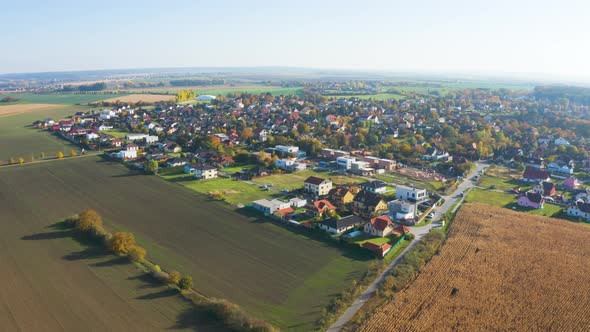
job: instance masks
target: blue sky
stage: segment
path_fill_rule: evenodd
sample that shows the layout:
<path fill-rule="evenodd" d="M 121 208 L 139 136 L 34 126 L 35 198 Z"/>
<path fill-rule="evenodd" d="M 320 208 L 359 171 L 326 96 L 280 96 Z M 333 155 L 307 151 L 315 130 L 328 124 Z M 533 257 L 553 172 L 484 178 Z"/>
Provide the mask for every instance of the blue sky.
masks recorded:
<path fill-rule="evenodd" d="M 367 69 L 410 72 L 505 73 L 541 73 L 550 76 L 590 79 L 590 54 L 589 31 L 590 1 L 567 0 L 555 1 L 503 0 L 491 1 L 437 0 L 291 1 L 96 1 L 90 4 L 79 1 L 16 1 L 2 0 L 0 7 L 0 40 L 4 41 L 0 55 L 0 73 L 126 68 L 213 66 L 283 66 L 346 69 Z"/>

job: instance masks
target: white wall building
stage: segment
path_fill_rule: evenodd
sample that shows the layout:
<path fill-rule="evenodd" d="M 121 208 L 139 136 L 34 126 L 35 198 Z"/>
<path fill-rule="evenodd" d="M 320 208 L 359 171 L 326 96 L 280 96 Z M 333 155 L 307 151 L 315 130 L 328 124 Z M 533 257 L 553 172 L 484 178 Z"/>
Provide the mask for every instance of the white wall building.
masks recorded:
<path fill-rule="evenodd" d="M 407 201 L 416 202 L 420 202 L 427 199 L 427 193 L 425 189 L 414 188 L 401 185 L 397 185 L 395 195 L 396 199 Z"/>

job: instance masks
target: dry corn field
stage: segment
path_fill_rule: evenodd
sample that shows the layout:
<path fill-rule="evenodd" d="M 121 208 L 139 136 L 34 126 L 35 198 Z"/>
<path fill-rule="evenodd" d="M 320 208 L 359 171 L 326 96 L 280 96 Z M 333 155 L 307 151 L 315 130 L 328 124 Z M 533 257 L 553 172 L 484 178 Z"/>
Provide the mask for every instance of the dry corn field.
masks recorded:
<path fill-rule="evenodd" d="M 590 331 L 590 228 L 566 221 L 516 212 L 483 204 L 469 203 L 462 207 L 455 219 L 447 241 L 443 246 L 439 255 L 434 257 L 421 274 L 409 287 L 384 304 L 362 327 L 361 331 Z"/>

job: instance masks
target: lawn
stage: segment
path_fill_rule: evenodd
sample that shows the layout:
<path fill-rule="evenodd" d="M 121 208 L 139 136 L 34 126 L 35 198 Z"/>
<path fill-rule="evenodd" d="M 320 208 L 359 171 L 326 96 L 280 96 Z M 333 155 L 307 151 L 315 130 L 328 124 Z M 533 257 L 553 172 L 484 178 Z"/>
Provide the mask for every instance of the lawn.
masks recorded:
<path fill-rule="evenodd" d="M 311 170 L 302 171 L 293 173 L 280 174 L 257 178 L 253 179 L 252 181 L 259 184 L 272 184 L 273 187 L 279 190 L 290 190 L 302 188 L 304 186 L 304 182 L 308 177 L 313 176 L 330 179 L 335 185 L 354 184 L 365 182 L 365 180 L 359 177 L 343 175 L 326 171 L 322 172 L 319 172 Z"/>
<path fill-rule="evenodd" d="M 372 177 L 387 183 L 391 183 L 405 185 L 409 184 L 414 186 L 418 188 L 423 188 L 430 192 L 435 192 L 442 193 L 442 192 L 446 184 L 440 181 L 431 180 L 429 181 L 424 181 L 412 178 L 399 173 L 388 173 L 384 174 L 377 174 Z"/>
<path fill-rule="evenodd" d="M 115 129 L 101 131 L 101 133 L 112 135 L 114 137 L 121 138 L 125 138 L 126 135 L 130 133 L 129 132 L 121 129 L 119 129 L 113 128 Z"/>
<path fill-rule="evenodd" d="M 43 120 L 47 118 L 61 119 L 73 114 L 78 111 L 91 109 L 83 106 L 65 106 L 61 107 L 35 110 L 20 114 L 4 116 L 0 118 L 0 165 L 8 163 L 10 158 L 16 159 L 22 156 L 27 162 L 32 157 L 38 160 L 43 152 L 47 158 L 54 156 L 61 151 L 68 155 L 71 149 L 79 150 L 79 148 L 62 139 L 55 137 L 48 132 L 31 127 L 32 123 L 37 120 Z"/>
<path fill-rule="evenodd" d="M 523 212 L 536 215 L 540 215 L 558 218 L 562 218 L 561 213 L 562 209 L 560 206 L 553 204 L 545 203 L 543 209 L 535 209 L 520 207 L 517 203 L 516 196 L 510 194 L 476 188 L 474 188 L 467 196 L 465 199 L 466 202 L 477 202 L 511 209 L 517 211 Z"/>
<path fill-rule="evenodd" d="M 19 99 L 16 103 L 36 103 L 59 104 L 70 105 L 81 104 L 85 104 L 111 98 L 124 96 L 127 94 L 108 94 L 104 93 L 88 94 L 60 93 L 32 94 L 34 93 L 13 93 L 4 95 L 2 96 L 11 96 Z"/>
<path fill-rule="evenodd" d="M 501 207 L 507 207 L 516 202 L 516 196 L 510 194 L 493 191 L 489 190 L 485 190 L 478 188 L 474 188 L 467 195 L 465 199 L 466 202 L 478 202 Z"/>
<path fill-rule="evenodd" d="M 342 248 L 269 222 L 248 210 L 235 210 L 225 203 L 213 201 L 190 189 L 159 177 L 133 173 L 119 163 L 104 161 L 97 157 L 82 158 L 4 168 L 0 168 L 0 196 L 4 198 L 1 207 L 9 215 L 3 215 L 2 220 L 16 220 L 11 225 L 19 230 L 24 226 L 20 224 L 30 216 L 41 219 L 44 225 L 87 208 L 95 208 L 104 218 L 108 229 L 128 230 L 134 233 L 139 243 L 147 249 L 150 258 L 166 269 L 175 269 L 192 276 L 197 289 L 207 296 L 225 298 L 240 305 L 246 310 L 286 330 L 310 330 L 326 305 L 355 279 L 360 279 L 373 258 L 358 249 Z M 37 264 L 46 257 L 35 252 L 26 252 L 32 264 Z M 21 230 L 19 234 L 30 234 L 32 230 Z M 69 270 L 53 267 L 54 272 Z M 65 277 L 58 274 L 58 280 Z"/>
<path fill-rule="evenodd" d="M 257 165 L 251 164 L 245 164 L 247 165 L 234 166 L 222 168 L 224 169 L 222 171 L 230 175 L 237 172 L 241 172 L 239 171 L 250 169 L 256 166 Z"/>

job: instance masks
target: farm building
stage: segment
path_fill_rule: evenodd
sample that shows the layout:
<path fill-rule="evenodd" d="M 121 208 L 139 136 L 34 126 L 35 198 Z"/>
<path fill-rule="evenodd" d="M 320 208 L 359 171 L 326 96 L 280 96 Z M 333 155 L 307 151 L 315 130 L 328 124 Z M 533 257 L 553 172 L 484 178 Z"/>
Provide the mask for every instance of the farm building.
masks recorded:
<path fill-rule="evenodd" d="M 195 100 L 200 101 L 211 101 L 216 99 L 216 96 L 210 95 L 200 95 L 196 97 Z"/>

